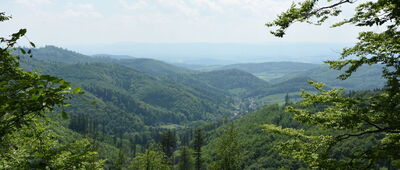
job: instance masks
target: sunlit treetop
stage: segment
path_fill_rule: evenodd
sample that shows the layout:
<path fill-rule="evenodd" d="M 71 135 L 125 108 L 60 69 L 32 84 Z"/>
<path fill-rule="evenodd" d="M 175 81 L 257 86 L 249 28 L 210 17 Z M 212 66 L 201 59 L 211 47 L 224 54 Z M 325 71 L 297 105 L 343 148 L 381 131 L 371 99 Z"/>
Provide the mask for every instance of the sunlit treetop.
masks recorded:
<path fill-rule="evenodd" d="M 285 31 L 295 22 L 304 22 L 319 25 L 326 21 L 329 17 L 338 16 L 342 13 L 341 6 L 352 4 L 356 2 L 366 1 L 356 8 L 353 16 L 331 26 L 336 27 L 345 24 L 352 24 L 356 26 L 370 26 L 387 24 L 387 29 L 397 29 L 399 25 L 400 13 L 400 1 L 396 0 L 380 0 L 376 1 L 354 0 L 325 0 L 321 2 L 320 0 L 306 0 L 300 3 L 293 3 L 289 9 L 278 16 L 276 20 L 266 24 L 269 27 L 276 27 L 276 30 L 270 32 L 275 36 L 282 37 L 285 35 Z"/>

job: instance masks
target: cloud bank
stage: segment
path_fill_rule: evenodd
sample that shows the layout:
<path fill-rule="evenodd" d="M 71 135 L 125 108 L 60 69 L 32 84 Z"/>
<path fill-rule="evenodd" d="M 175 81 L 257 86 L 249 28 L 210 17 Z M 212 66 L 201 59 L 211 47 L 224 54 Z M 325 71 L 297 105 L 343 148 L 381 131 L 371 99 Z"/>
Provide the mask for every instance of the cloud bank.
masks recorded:
<path fill-rule="evenodd" d="M 264 24 L 272 20 L 281 12 L 285 10 L 292 4 L 294 0 L 117 0 L 113 1 L 99 0 L 3 0 L 3 11 L 13 15 L 13 21 L 1 24 L 4 29 L 3 34 L 7 34 L 20 28 L 28 28 L 31 39 L 41 44 L 69 45 L 86 44 L 103 44 L 121 42 L 203 42 L 217 43 L 222 42 L 254 43 L 273 42 L 346 42 L 354 40 L 357 30 L 353 29 L 329 29 L 328 26 L 318 27 L 301 24 L 296 24 L 290 29 L 287 37 L 280 39 L 271 36 Z"/>

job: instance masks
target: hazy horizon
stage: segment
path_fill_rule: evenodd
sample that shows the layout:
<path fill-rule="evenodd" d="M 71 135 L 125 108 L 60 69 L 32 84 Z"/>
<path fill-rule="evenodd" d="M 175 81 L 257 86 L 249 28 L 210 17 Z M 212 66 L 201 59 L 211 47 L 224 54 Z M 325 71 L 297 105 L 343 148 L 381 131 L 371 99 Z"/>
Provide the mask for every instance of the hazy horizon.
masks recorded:
<path fill-rule="evenodd" d="M 52 45 L 72 50 L 88 55 L 105 53 L 115 55 L 129 55 L 141 58 L 151 58 L 173 63 L 180 63 L 206 65 L 216 65 L 237 63 L 279 61 L 289 61 L 313 63 L 321 63 L 326 60 L 338 58 L 342 48 L 347 46 L 355 41 L 359 28 L 347 26 L 331 29 L 329 25 L 340 20 L 331 20 L 321 26 L 314 26 L 306 24 L 294 24 L 288 31 L 284 38 L 273 37 L 269 32 L 270 28 L 265 27 L 265 23 L 270 22 L 281 12 L 285 10 L 294 1 L 290 0 L 257 0 L 251 1 L 229 0 L 195 0 L 191 1 L 183 0 L 156 0 L 152 1 L 138 0 L 118 0 L 113 2 L 100 0 L 88 0 L 84 1 L 74 0 L 65 1 L 61 0 L 4 0 L 2 5 L 7 15 L 12 15 L 12 20 L 1 23 L 2 31 L 0 36 L 8 35 L 23 27 L 28 30 L 27 37 L 39 46 Z M 27 42 L 21 41 L 20 46 Z M 350 15 L 344 12 L 343 16 Z"/>
<path fill-rule="evenodd" d="M 252 63 L 271 62 L 288 61 L 320 64 L 329 59 L 338 59 L 341 49 L 347 46 L 349 44 L 341 43 L 115 43 L 113 44 L 97 44 L 82 46 L 70 46 L 62 47 L 87 55 L 105 54 L 116 55 L 127 55 L 138 58 L 150 58 L 160 60 L 171 63 L 176 63 L 200 65 L 222 65 L 240 63 Z"/>

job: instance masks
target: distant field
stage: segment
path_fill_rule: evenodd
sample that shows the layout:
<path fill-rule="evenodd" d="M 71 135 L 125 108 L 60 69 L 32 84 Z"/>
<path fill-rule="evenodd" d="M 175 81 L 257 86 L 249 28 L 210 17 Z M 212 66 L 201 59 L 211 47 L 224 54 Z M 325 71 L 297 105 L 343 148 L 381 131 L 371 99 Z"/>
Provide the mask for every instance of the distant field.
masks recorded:
<path fill-rule="evenodd" d="M 270 81 L 274 79 L 280 78 L 286 75 L 287 74 L 281 73 L 271 73 L 264 72 L 260 73 L 252 73 L 256 76 L 261 79 L 266 81 Z"/>
<path fill-rule="evenodd" d="M 184 126 L 176 124 L 166 124 L 168 125 L 163 125 L 159 126 L 160 128 L 165 129 L 177 129 L 184 128 Z"/>

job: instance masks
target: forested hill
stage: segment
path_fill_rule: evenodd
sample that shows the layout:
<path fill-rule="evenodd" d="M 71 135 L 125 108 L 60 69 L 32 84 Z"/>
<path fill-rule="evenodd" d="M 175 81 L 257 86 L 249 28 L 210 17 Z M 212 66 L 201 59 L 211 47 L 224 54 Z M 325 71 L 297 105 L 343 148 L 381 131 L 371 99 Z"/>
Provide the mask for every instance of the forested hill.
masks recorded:
<path fill-rule="evenodd" d="M 90 57 L 75 52 L 52 46 L 47 46 L 43 48 L 33 49 L 32 52 L 36 59 L 50 63 L 66 64 L 89 63 L 97 63 L 114 64 L 123 66 L 146 74 L 155 77 L 171 81 L 188 86 L 197 91 L 211 98 L 220 98 L 224 96 L 235 95 L 236 93 L 231 94 L 229 90 L 235 89 L 238 90 L 238 88 L 247 90 L 264 87 L 267 83 L 261 80 L 249 73 L 237 70 L 223 71 L 209 72 L 211 73 L 195 71 L 179 67 L 156 60 L 152 59 L 139 58 L 127 59 L 114 59 L 110 57 Z M 46 69 L 42 63 L 43 68 L 40 69 Z M 240 79 L 236 77 L 240 75 Z"/>
<path fill-rule="evenodd" d="M 378 65 L 368 66 L 363 66 L 358 69 L 357 72 L 353 73 L 352 76 L 345 80 L 339 80 L 337 77 L 344 72 L 342 71 L 330 69 L 325 65 L 320 67 L 319 67 L 305 71 L 286 75 L 280 78 L 274 79 L 273 78 L 272 82 L 277 83 L 281 83 L 293 78 L 300 77 L 308 77 L 316 81 L 325 83 L 332 87 L 345 88 L 349 90 L 366 90 L 378 88 L 382 88 L 384 85 L 384 79 L 380 76 L 382 76 L 382 66 Z"/>
<path fill-rule="evenodd" d="M 147 73 L 154 76 L 171 76 L 171 77 L 182 74 L 187 74 L 194 73 L 194 71 L 185 69 L 183 68 L 174 66 L 157 60 L 144 58 L 140 58 L 136 59 L 122 59 L 116 62 L 119 64 Z"/>
<path fill-rule="evenodd" d="M 43 63 L 40 65 L 44 66 L 43 73 L 53 75 L 64 79 L 73 83 L 73 85 L 81 87 L 90 95 L 96 98 L 99 103 L 106 103 L 105 107 L 114 106 L 125 113 L 116 116 L 123 119 L 124 115 L 130 117 L 133 115 L 140 118 L 145 124 L 149 125 L 175 123 L 182 123 L 187 121 L 202 120 L 209 120 L 222 115 L 227 115 L 230 107 L 227 96 L 222 96 L 218 99 L 213 96 L 208 96 L 202 93 L 182 84 L 168 80 L 150 76 L 150 75 L 116 64 L 94 63 L 68 64 L 59 64 Z M 78 109 L 85 113 L 93 106 L 82 106 Z M 93 113 L 86 113 L 96 117 L 92 114 L 98 114 L 98 111 Z M 32 62 L 41 63 L 37 60 Z"/>
<path fill-rule="evenodd" d="M 61 48 L 49 45 L 42 48 L 37 48 L 31 49 L 32 53 L 35 57 L 35 58 L 40 60 L 44 60 L 48 62 L 66 63 L 70 64 L 75 63 L 94 62 L 93 58 L 90 57 L 76 52 Z"/>
<path fill-rule="evenodd" d="M 247 72 L 242 71 L 237 69 L 229 69 L 227 70 L 219 70 L 194 74 L 194 76 L 203 81 L 215 87 L 222 89 L 224 89 L 232 93 L 237 94 L 241 92 L 246 92 L 261 88 L 266 88 L 268 87 L 268 83 Z"/>
<path fill-rule="evenodd" d="M 197 72 L 174 66 L 157 60 L 136 58 L 132 59 L 114 59 L 107 57 L 90 57 L 75 52 L 52 46 L 32 50 L 33 58 L 23 60 L 22 66 L 31 70 L 41 70 L 42 73 L 56 76 L 71 82 L 76 87 L 81 87 L 86 93 L 78 98 L 72 100 L 71 113 L 77 115 L 86 115 L 100 123 L 107 129 L 107 133 L 111 134 L 115 131 L 141 131 L 147 126 L 159 126 L 171 124 L 180 124 L 200 120 L 214 120 L 220 117 L 233 115 L 234 104 L 240 103 L 243 97 L 255 89 L 267 89 L 268 83 L 247 72 L 236 70 L 224 70 L 208 72 Z M 97 105 L 91 105 L 89 101 L 95 101 Z M 131 124 L 128 122 L 137 122 Z"/>
<path fill-rule="evenodd" d="M 91 56 L 94 57 L 105 58 L 116 59 L 134 59 L 135 57 L 127 55 L 120 55 L 104 54 L 96 54 Z"/>
<path fill-rule="evenodd" d="M 313 64 L 289 62 L 271 62 L 255 64 L 237 64 L 211 68 L 215 71 L 201 71 L 191 70 L 165 63 L 154 59 L 136 58 L 128 59 L 129 58 L 115 59 L 112 57 L 90 57 L 68 50 L 52 46 L 47 46 L 43 48 L 33 49 L 34 58 L 49 63 L 63 65 L 69 64 L 88 63 L 104 63 L 106 68 L 110 63 L 140 72 L 149 76 L 164 80 L 187 87 L 193 93 L 218 103 L 224 103 L 221 101 L 229 101 L 231 96 L 248 97 L 254 98 L 262 103 L 267 103 L 282 102 L 285 94 L 290 93 L 294 93 L 302 89 L 310 88 L 306 82 L 312 80 L 325 83 L 331 87 L 344 87 L 350 90 L 369 89 L 379 88 L 383 87 L 383 81 L 380 76 L 381 68 L 377 66 L 371 67 L 363 67 L 348 80 L 344 81 L 335 78 L 342 72 L 329 69 L 325 66 Z M 42 64 L 42 70 L 47 70 L 46 66 Z"/>
<path fill-rule="evenodd" d="M 267 62 L 263 63 L 249 63 L 235 64 L 223 66 L 219 68 L 215 68 L 219 70 L 222 69 L 237 69 L 252 73 L 280 73 L 284 74 L 297 72 L 310 70 L 310 69 L 319 67 L 321 65 L 315 64 L 306 63 L 294 62 Z"/>
<path fill-rule="evenodd" d="M 298 76 L 300 77 L 295 77 L 291 79 L 271 85 L 267 87 L 259 88 L 252 90 L 249 94 L 249 96 L 265 97 L 266 96 L 278 94 L 289 93 L 294 93 L 298 92 L 303 89 L 306 90 L 312 90 L 312 87 L 307 83 L 310 81 L 316 81 L 311 78 L 306 76 Z"/>
<path fill-rule="evenodd" d="M 61 48 L 53 46 L 46 46 L 42 48 L 32 49 L 32 53 L 35 57 L 33 58 L 43 61 L 53 63 L 65 64 L 90 63 L 98 63 L 115 64 L 124 66 L 152 76 L 159 77 L 180 83 L 191 87 L 203 93 L 211 96 L 214 98 L 225 95 L 220 89 L 216 88 L 194 78 L 194 77 L 190 75 L 197 72 L 195 71 L 175 66 L 158 60 L 143 58 L 134 58 L 130 59 L 126 58 L 116 59 L 114 57 L 99 55 L 94 56 L 96 57 L 91 57 Z M 207 89 L 206 91 L 203 89 Z M 218 95 L 214 96 L 211 95 Z"/>
<path fill-rule="evenodd" d="M 71 82 L 73 86 L 82 88 L 86 93 L 71 100 L 72 105 L 69 109 L 72 115 L 84 115 L 97 122 L 105 129 L 104 132 L 111 134 L 140 131 L 144 130 L 148 127 L 157 127 L 170 124 L 184 124 L 199 120 L 212 120 L 224 116 L 229 116 L 232 110 L 231 97 L 226 93 L 215 88 L 213 90 L 207 85 L 203 87 L 193 83 L 193 87 L 189 86 L 164 76 L 157 76 L 147 73 L 150 67 L 160 68 L 152 64 L 152 62 L 159 65 L 167 65 L 166 69 L 171 68 L 169 72 L 172 74 L 175 68 L 159 61 L 147 60 L 148 65 L 137 64 L 137 62 L 124 62 L 119 64 L 120 60 L 103 59 L 90 57 L 56 47 L 49 46 L 34 51 L 32 59 L 23 58 L 22 67 L 32 70 L 40 70 L 43 74 L 47 74 L 59 77 Z M 142 70 L 135 70 L 136 66 L 141 66 Z M 92 100 L 97 104 L 91 104 Z M 138 61 L 143 61 L 147 59 L 141 59 Z M 58 57 L 50 57 L 53 55 Z M 168 72 L 164 70 L 160 72 Z"/>
<path fill-rule="evenodd" d="M 319 64 L 315 64 L 295 62 L 265 62 L 263 63 L 246 63 L 234 64 L 222 66 L 216 66 L 204 67 L 198 68 L 198 70 L 209 71 L 215 70 L 219 70 L 236 69 L 251 73 L 262 79 L 269 81 L 275 78 L 279 78 L 286 75 L 298 73 L 299 72 L 308 71 L 308 70 L 320 67 L 320 65 Z"/>
<path fill-rule="evenodd" d="M 169 75 L 189 73 L 193 72 L 193 71 L 179 67 L 174 66 L 157 60 L 141 58 L 128 58 L 127 56 L 115 57 L 112 55 L 102 55 L 88 56 L 81 54 L 65 49 L 53 46 L 46 46 L 42 48 L 32 49 L 32 54 L 39 60 L 43 60 L 49 62 L 53 62 L 69 64 L 84 63 L 105 63 L 109 64 L 111 63 L 123 65 L 130 68 L 149 74 L 157 76 Z"/>
<path fill-rule="evenodd" d="M 196 68 L 193 70 L 201 70 L 206 72 L 220 70 L 238 69 L 239 70 L 251 73 L 261 79 L 265 80 L 272 86 L 276 86 L 284 82 L 289 83 L 286 81 L 290 80 L 290 82 L 301 83 L 294 81 L 300 77 L 307 77 L 311 80 L 325 83 L 332 87 L 343 87 L 352 90 L 365 90 L 384 87 L 384 82 L 381 76 L 382 74 L 382 67 L 378 65 L 370 66 L 364 66 L 362 67 L 348 79 L 343 81 L 336 79 L 344 71 L 340 71 L 331 69 L 326 65 L 294 62 L 267 62 L 263 63 L 245 63 L 222 66 L 191 67 L 186 68 Z M 283 86 L 289 86 L 287 84 Z"/>

